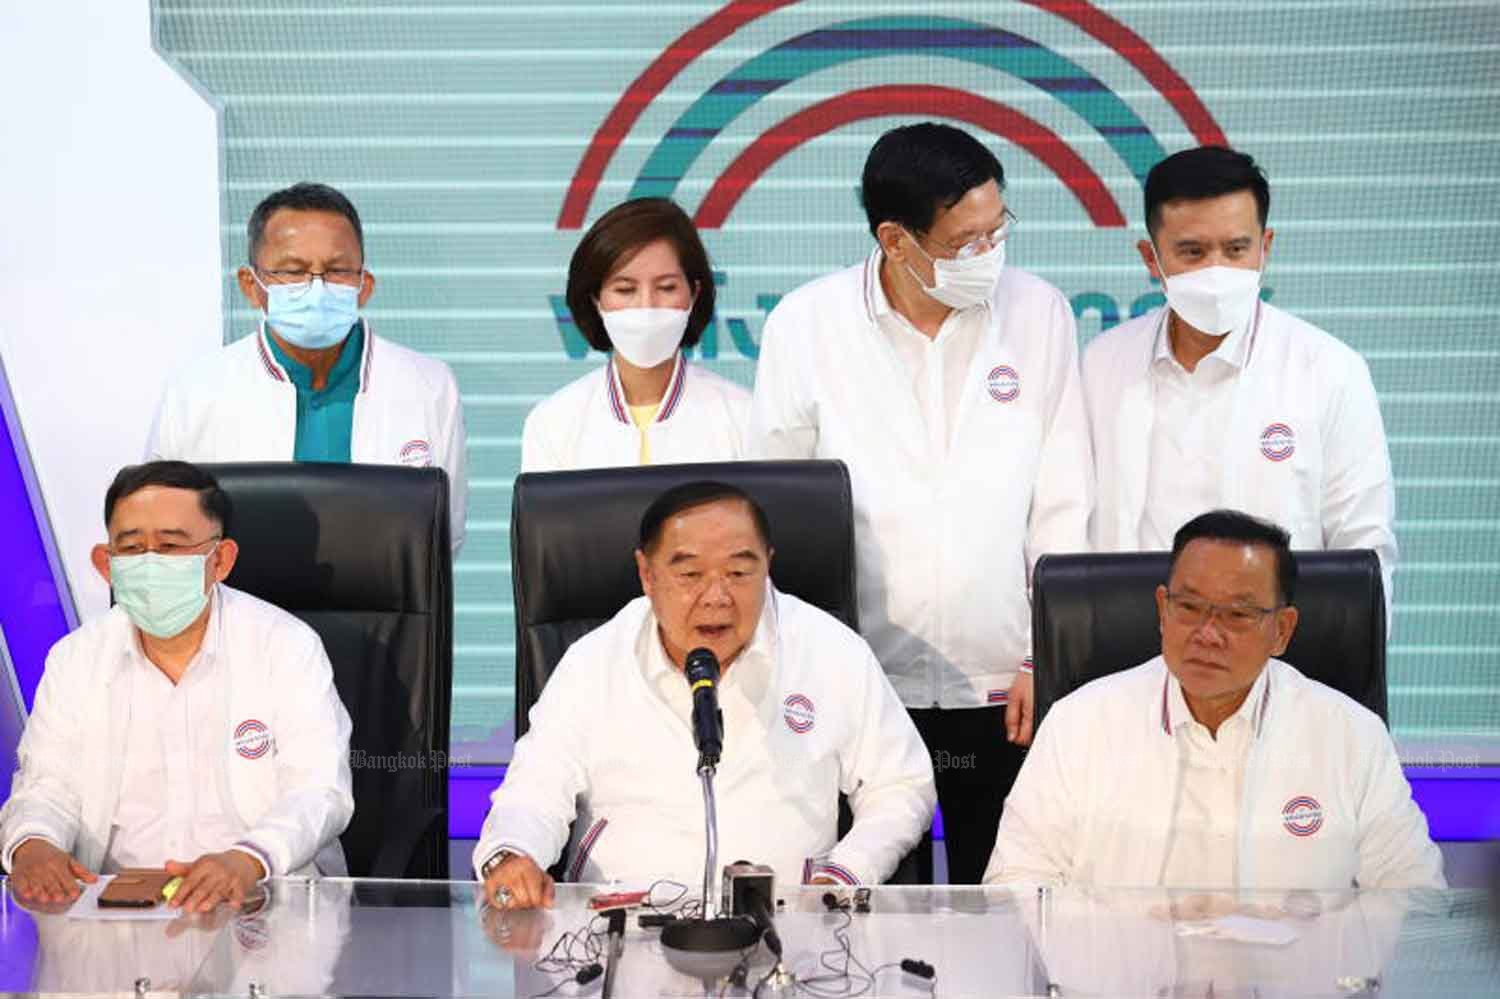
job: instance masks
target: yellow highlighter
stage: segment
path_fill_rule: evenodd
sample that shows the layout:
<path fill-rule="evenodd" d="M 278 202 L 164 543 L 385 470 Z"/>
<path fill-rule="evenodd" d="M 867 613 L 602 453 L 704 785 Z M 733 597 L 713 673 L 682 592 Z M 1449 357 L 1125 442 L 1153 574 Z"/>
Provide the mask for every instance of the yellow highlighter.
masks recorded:
<path fill-rule="evenodd" d="M 164 901 L 170 902 L 182 884 L 183 878 L 180 876 L 175 876 L 164 885 L 161 892 L 161 896 Z"/>

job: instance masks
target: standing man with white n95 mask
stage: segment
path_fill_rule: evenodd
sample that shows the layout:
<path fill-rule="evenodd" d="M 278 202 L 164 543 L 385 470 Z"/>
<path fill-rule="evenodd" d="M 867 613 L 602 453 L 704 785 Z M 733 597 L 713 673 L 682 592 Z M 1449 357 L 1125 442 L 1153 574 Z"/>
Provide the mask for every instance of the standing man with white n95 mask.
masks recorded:
<path fill-rule="evenodd" d="M 241 294 L 263 314 L 257 332 L 191 363 L 169 381 L 158 407 L 147 450 L 148 459 L 174 459 L 199 462 L 297 461 L 442 467 L 449 477 L 452 546 L 456 554 L 464 539 L 467 507 L 466 437 L 457 383 L 446 364 L 376 336 L 361 311 L 375 291 L 375 279 L 365 267 L 363 230 L 357 211 L 343 194 L 324 184 L 300 183 L 265 197 L 248 221 L 248 262 L 237 274 Z"/>
<path fill-rule="evenodd" d="M 860 626 L 933 754 L 951 882 L 977 883 L 991 851 L 1003 801 L 1031 739 L 1032 697 L 1029 591 L 1030 568 L 1041 553 L 1083 551 L 1092 496 L 1091 459 L 1079 378 L 1074 316 L 1060 291 L 1004 261 L 1016 220 L 1004 197 L 1004 174 L 996 157 L 965 131 L 926 122 L 894 129 L 878 140 L 867 158 L 860 191 L 875 246 L 864 263 L 807 284 L 781 300 L 764 327 L 752 413 L 752 457 L 841 459 L 850 468 L 855 512 Z"/>
<path fill-rule="evenodd" d="M 1165 279 L 1166 305 L 1103 333 L 1084 353 L 1083 373 L 1099 490 L 1090 539 L 1103 551 L 1166 550 L 1180 526 L 1210 508 L 1233 507 L 1285 526 L 1296 549 L 1373 548 L 1381 559 L 1388 607 L 1398 546 L 1393 532 L 1394 491 L 1383 423 L 1367 364 L 1356 352 L 1329 334 L 1259 299 L 1275 233 L 1267 227 L 1270 187 L 1252 157 L 1221 147 L 1203 147 L 1177 153 L 1154 166 L 1144 187 L 1148 238 L 1138 242 L 1139 254 L 1152 277 Z"/>

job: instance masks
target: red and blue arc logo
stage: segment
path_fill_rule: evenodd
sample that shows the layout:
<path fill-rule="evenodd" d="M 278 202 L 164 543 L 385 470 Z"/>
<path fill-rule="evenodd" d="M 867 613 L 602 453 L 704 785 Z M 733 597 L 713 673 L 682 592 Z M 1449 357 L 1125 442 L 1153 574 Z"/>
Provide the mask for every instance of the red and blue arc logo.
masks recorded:
<path fill-rule="evenodd" d="M 399 462 L 403 465 L 410 467 L 427 467 L 431 465 L 431 449 L 427 441 L 418 439 L 409 441 L 401 447 L 399 454 Z"/>
<path fill-rule="evenodd" d="M 1088 125 L 1140 183 L 1165 151 L 1146 123 L 1107 84 L 1077 62 L 1031 38 L 978 21 L 924 14 L 864 17 L 837 22 L 788 38 L 744 61 L 710 85 L 658 139 L 633 182 L 628 196 L 671 196 L 709 145 L 743 114 L 767 96 L 812 74 L 860 60 L 922 55 L 976 65 L 1013 78 L 1063 104 Z M 954 119 L 1013 142 L 1032 155 L 1061 180 L 1096 227 L 1124 227 L 1125 214 L 1096 170 L 1051 129 L 1016 108 L 973 92 L 919 82 L 894 82 L 838 94 L 787 115 L 750 142 L 711 183 L 693 218 L 700 230 L 721 227 L 745 193 L 777 162 L 798 147 L 843 126 L 876 117 L 922 115 Z M 580 229 L 612 159 L 646 109 L 693 62 L 750 23 L 794 5 L 797 0 L 733 0 L 674 40 L 627 88 L 594 135 L 577 168 L 556 221 L 559 229 Z M 1200 144 L 1225 144 L 1224 133 L 1185 80 L 1139 34 L 1086 0 L 1023 0 L 1085 32 L 1136 70 L 1175 110 Z"/>
<path fill-rule="evenodd" d="M 793 693 L 785 698 L 783 705 L 785 722 L 790 730 L 798 734 L 804 734 L 812 729 L 815 723 L 815 707 L 810 698 L 800 693 Z"/>
<path fill-rule="evenodd" d="M 1267 426 L 1260 435 L 1260 450 L 1265 457 L 1274 462 L 1280 462 L 1289 458 L 1294 454 L 1296 444 L 1295 433 L 1287 424 L 1278 422 Z"/>
<path fill-rule="evenodd" d="M 269 730 L 265 724 L 255 719 L 248 719 L 238 724 L 234 731 L 234 743 L 236 751 L 241 757 L 251 760 L 259 759 L 267 754 L 272 746 Z"/>
<path fill-rule="evenodd" d="M 1019 375 L 1015 369 L 1005 364 L 993 367 L 988 374 L 986 382 L 987 390 L 991 398 L 998 402 L 1005 403 L 1012 402 L 1019 396 L 1021 389 Z"/>
<path fill-rule="evenodd" d="M 1292 798 L 1282 808 L 1282 820 L 1285 827 L 1292 835 L 1300 837 L 1310 837 L 1321 829 L 1324 819 L 1322 807 L 1316 799 L 1305 795 Z"/>

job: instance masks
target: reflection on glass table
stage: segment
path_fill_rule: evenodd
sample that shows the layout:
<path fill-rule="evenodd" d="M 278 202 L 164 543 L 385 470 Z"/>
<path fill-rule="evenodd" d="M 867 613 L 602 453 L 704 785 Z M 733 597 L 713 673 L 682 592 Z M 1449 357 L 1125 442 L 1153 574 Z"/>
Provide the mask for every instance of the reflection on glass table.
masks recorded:
<path fill-rule="evenodd" d="M 776 923 L 785 947 L 785 966 L 800 984 L 769 980 L 761 995 L 863 996 L 1468 996 L 1500 994 L 1495 929 L 1488 898 L 1473 892 L 1221 895 L 1191 892 L 887 886 L 873 889 L 868 913 L 828 910 L 823 888 L 779 887 Z M 97 923 L 26 911 L 7 893 L 0 903 L 0 990 L 12 992 L 131 993 L 142 978 L 152 991 L 187 995 L 512 996 L 599 995 L 602 979 L 575 984 L 575 971 L 602 957 L 602 924 L 587 907 L 596 886 L 560 885 L 555 909 L 503 914 L 480 903 L 474 883 L 287 878 L 271 883 L 268 900 L 255 909 L 181 923 Z M 764 947 L 744 956 L 743 987 L 724 980 L 742 956 L 691 966 L 662 948 L 659 930 L 640 928 L 632 911 L 617 975 L 617 996 L 746 995 L 773 967 Z M 650 899 L 665 911 L 691 903 L 687 888 L 658 885 Z M 937 972 L 931 982 L 901 969 L 902 959 L 925 962 Z"/>

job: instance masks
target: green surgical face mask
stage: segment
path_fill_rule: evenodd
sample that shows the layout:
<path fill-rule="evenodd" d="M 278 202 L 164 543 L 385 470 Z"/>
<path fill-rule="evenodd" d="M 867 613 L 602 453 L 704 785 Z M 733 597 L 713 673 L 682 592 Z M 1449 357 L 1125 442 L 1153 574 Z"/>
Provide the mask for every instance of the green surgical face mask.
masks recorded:
<path fill-rule="evenodd" d="M 204 585 L 207 557 L 216 546 L 208 553 L 193 555 L 164 555 L 153 552 L 134 555 L 110 557 L 110 582 L 116 602 L 123 607 L 131 621 L 144 632 L 157 638 L 170 638 L 182 632 L 202 613 L 209 597 Z"/>

